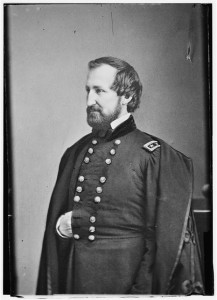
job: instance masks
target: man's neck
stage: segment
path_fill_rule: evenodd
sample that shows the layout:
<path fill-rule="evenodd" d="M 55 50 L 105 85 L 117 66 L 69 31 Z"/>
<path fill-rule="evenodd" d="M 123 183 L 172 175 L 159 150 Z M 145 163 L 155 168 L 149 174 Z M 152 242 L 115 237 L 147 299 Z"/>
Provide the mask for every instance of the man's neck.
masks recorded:
<path fill-rule="evenodd" d="M 130 117 L 131 113 L 127 113 L 125 114 L 113 121 L 112 121 L 110 125 L 113 131 L 117 126 L 118 126 L 125 121 Z"/>

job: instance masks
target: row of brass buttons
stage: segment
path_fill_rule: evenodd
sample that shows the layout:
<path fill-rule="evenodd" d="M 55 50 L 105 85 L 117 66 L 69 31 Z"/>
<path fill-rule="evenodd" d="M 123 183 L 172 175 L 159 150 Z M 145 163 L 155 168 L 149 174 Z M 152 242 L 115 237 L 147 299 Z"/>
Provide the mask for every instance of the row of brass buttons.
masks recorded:
<path fill-rule="evenodd" d="M 96 203 L 100 203 L 101 202 L 101 198 L 99 196 L 95 196 L 94 198 L 94 202 Z M 91 224 L 96 222 L 96 218 L 95 216 L 91 216 L 89 220 Z M 105 183 L 106 181 L 106 177 L 103 176 L 99 178 L 100 183 Z M 85 178 L 81 174 L 78 178 L 79 183 L 80 182 L 84 182 Z M 102 187 L 96 187 L 96 192 L 99 194 L 103 193 L 102 192 Z M 77 186 L 76 191 L 80 194 L 83 190 L 81 186 Z M 84 159 L 84 163 L 88 164 L 90 162 L 90 158 L 86 156 Z M 90 241 L 94 241 L 95 240 L 95 236 L 93 235 L 89 235 L 88 238 Z M 75 203 L 80 201 L 80 196 L 76 195 L 74 198 Z M 89 230 L 91 233 L 95 232 L 95 227 L 90 225 Z M 92 155 L 94 153 L 94 149 L 90 147 L 88 150 L 88 153 Z M 116 150 L 112 148 L 110 151 L 110 153 L 112 156 L 116 154 Z M 109 158 L 108 157 L 105 161 L 106 164 L 109 165 L 111 164 L 111 159 Z M 74 234 L 74 239 L 78 240 L 80 237 L 78 234 Z M 117 145 L 118 145 L 122 142 L 119 140 L 115 140 L 114 144 Z M 98 143 L 96 139 L 92 140 L 92 144 L 95 145 Z"/>
<path fill-rule="evenodd" d="M 95 236 L 93 235 L 89 235 L 88 238 L 90 241 L 94 241 L 95 240 Z M 74 234 L 74 238 L 75 240 L 79 240 L 80 238 L 81 237 L 77 234 Z"/>
<path fill-rule="evenodd" d="M 95 226 L 90 226 L 89 228 L 89 232 L 92 233 L 96 232 L 95 231 Z M 93 223 L 97 222 L 96 221 L 96 217 L 95 216 L 91 216 L 90 218 L 90 222 Z M 89 235 L 88 238 L 90 241 L 94 241 L 95 240 L 95 236 L 93 235 Z M 75 234 L 73 235 L 74 239 L 79 240 L 80 238 L 79 234 Z"/>
<path fill-rule="evenodd" d="M 90 159 L 87 155 L 84 159 L 84 163 L 88 164 L 90 161 Z M 110 151 L 111 156 L 112 155 L 115 155 L 116 153 L 116 151 L 113 147 Z M 90 154 L 93 154 L 94 153 L 94 149 L 90 147 L 88 150 L 89 155 Z M 111 159 L 109 158 L 108 157 L 105 161 L 105 163 L 109 165 L 110 163 L 111 165 Z M 122 142 L 119 140 L 115 140 L 114 144 L 117 145 L 118 145 Z M 96 145 L 98 143 L 97 140 L 93 140 L 92 143 L 94 145 Z"/>

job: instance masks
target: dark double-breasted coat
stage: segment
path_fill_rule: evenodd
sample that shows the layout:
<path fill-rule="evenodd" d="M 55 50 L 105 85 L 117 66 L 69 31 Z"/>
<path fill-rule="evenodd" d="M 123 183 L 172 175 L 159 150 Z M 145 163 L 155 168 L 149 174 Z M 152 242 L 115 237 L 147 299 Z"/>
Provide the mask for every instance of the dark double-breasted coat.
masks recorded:
<path fill-rule="evenodd" d="M 38 279 L 37 294 L 178 294 L 192 294 L 203 293 L 202 278 L 198 244 L 195 224 L 191 210 L 192 186 L 192 165 L 191 160 L 159 139 L 142 132 L 136 127 L 132 116 L 104 138 L 99 138 L 94 132 L 84 137 L 66 151 L 62 158 L 55 187 L 52 195 L 48 213 Z M 63 213 L 73 210 L 72 224 L 73 238 L 63 238 L 56 232 L 56 222 Z"/>

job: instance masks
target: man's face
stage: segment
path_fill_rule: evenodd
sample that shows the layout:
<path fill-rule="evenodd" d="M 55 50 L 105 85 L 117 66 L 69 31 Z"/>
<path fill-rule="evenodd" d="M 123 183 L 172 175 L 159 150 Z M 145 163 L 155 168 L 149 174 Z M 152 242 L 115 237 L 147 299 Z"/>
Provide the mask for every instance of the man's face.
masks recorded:
<path fill-rule="evenodd" d="M 122 111 L 122 107 L 120 102 L 120 98 L 115 91 L 112 90 L 111 87 L 114 81 L 117 70 L 109 65 L 104 64 L 100 66 L 95 69 L 91 69 L 88 74 L 87 79 L 86 87 L 87 93 L 87 121 L 90 126 L 97 129 L 104 129 L 108 128 L 111 122 L 119 117 Z"/>

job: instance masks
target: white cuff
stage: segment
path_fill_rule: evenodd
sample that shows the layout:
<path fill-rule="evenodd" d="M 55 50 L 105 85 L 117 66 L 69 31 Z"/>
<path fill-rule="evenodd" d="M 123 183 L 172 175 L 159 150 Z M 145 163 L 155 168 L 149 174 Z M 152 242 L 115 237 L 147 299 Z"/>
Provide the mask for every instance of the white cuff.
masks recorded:
<path fill-rule="evenodd" d="M 57 222 L 56 225 L 56 230 L 59 236 L 60 236 L 65 239 L 68 238 L 68 237 L 61 234 L 59 230 L 60 223 L 61 219 L 63 216 L 63 215 L 59 217 Z"/>

